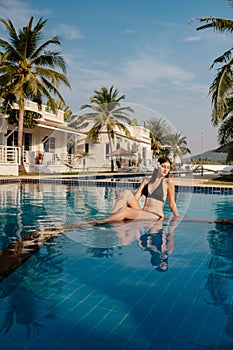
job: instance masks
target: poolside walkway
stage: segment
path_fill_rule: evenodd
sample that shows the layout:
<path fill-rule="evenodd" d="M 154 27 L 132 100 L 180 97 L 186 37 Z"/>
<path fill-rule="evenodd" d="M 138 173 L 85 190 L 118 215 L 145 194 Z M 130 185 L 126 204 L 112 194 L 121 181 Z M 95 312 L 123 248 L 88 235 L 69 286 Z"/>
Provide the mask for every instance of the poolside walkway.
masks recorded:
<path fill-rule="evenodd" d="M 227 184 L 226 182 L 222 184 L 217 183 L 215 184 L 211 183 L 210 185 L 208 182 L 208 181 L 214 178 L 213 175 L 203 175 L 205 176 L 200 176 L 191 178 L 185 177 L 175 177 L 173 178 L 175 185 L 180 186 L 193 186 L 212 187 L 227 187 L 232 188 L 233 186 L 232 184 Z"/>
<path fill-rule="evenodd" d="M 27 174 L 16 177 L 14 176 L 0 176 L 0 183 L 12 182 L 26 180 L 26 181 L 31 180 L 40 180 L 47 179 L 56 180 L 60 179 L 73 180 L 81 180 L 90 181 L 94 181 L 96 176 L 96 180 L 104 182 L 116 181 L 120 181 L 120 180 L 124 182 L 124 178 L 130 178 L 131 175 L 136 178 L 137 177 L 143 176 L 146 174 L 138 173 L 127 173 L 104 173 L 92 174 L 84 173 L 79 175 L 75 174 L 65 174 L 67 175 L 51 174 L 47 175 L 43 174 L 38 174 L 33 175 Z M 206 174 L 202 176 L 200 175 L 196 175 L 192 177 L 184 176 L 171 176 L 173 179 L 176 186 L 189 186 L 193 187 L 196 186 L 207 187 L 205 186 L 212 187 L 228 187 L 232 188 L 233 186 L 232 184 L 212 184 L 214 183 L 209 184 L 207 181 L 214 178 L 213 174 L 209 175 Z M 137 180 L 134 181 L 137 182 Z"/>

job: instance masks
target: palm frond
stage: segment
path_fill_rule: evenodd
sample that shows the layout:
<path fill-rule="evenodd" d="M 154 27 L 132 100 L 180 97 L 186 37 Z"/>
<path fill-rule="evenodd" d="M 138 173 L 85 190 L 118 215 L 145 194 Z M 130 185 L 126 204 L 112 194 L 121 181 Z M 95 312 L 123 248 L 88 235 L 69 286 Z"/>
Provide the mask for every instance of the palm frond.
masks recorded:
<path fill-rule="evenodd" d="M 225 51 L 227 52 L 223 52 L 225 53 L 214 60 L 214 61 L 210 67 L 211 70 L 214 66 L 214 65 L 228 62 L 231 59 L 232 53 L 233 48 L 230 48 L 232 49 Z"/>
<path fill-rule="evenodd" d="M 115 136 L 115 132 L 117 129 L 122 131 L 128 136 L 130 135 L 129 131 L 124 123 L 132 124 L 128 114 L 134 110 L 130 107 L 122 107 L 120 104 L 120 100 L 125 99 L 125 95 L 118 96 L 119 91 L 113 87 L 113 85 L 109 88 L 103 87 L 99 90 L 94 90 L 94 96 L 90 97 L 90 103 L 81 106 L 81 110 L 88 109 L 93 110 L 85 114 L 81 117 L 77 118 L 79 125 L 83 125 L 87 126 L 86 121 L 89 120 L 93 120 L 94 125 L 88 133 L 88 138 L 93 140 L 94 142 L 98 141 L 99 133 L 104 130 L 107 131 L 110 147 L 112 150 L 112 141 Z"/>
<path fill-rule="evenodd" d="M 201 30 L 209 28 L 211 28 L 216 32 L 224 33 L 222 32 L 224 32 L 232 34 L 233 32 L 233 21 L 229 20 L 230 19 L 218 18 L 210 17 L 207 17 L 203 18 L 199 18 L 198 20 L 201 22 L 206 22 L 206 24 L 195 29 L 197 30 Z"/>
<path fill-rule="evenodd" d="M 232 60 L 219 69 L 217 74 L 209 89 L 209 94 L 211 97 L 213 110 L 212 113 L 212 121 L 213 125 L 218 125 L 219 123 L 226 115 L 229 108 L 228 105 L 229 101 L 229 97 L 232 93 L 231 94 L 232 72 L 233 74 L 232 67 Z"/>
<path fill-rule="evenodd" d="M 233 115 L 231 114 L 227 119 L 223 121 L 218 131 L 218 140 L 221 145 L 223 145 L 231 141 L 232 141 L 233 137 Z"/>

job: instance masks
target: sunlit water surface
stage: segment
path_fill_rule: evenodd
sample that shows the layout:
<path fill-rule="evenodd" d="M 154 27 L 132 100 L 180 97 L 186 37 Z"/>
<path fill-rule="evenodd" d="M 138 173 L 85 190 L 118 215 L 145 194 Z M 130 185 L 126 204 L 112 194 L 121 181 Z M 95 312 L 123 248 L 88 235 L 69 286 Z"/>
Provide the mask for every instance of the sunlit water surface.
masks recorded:
<path fill-rule="evenodd" d="M 221 224 L 208 220 L 204 222 L 199 219 L 223 219 L 233 220 L 233 205 L 232 196 L 196 194 L 179 192 L 175 195 L 181 216 L 194 218 L 193 222 L 182 220 L 177 226 L 171 221 L 165 221 L 162 227 L 131 223 L 97 226 L 90 225 L 69 229 L 70 224 L 82 224 L 86 219 L 102 218 L 110 212 L 120 188 L 102 187 L 77 187 L 49 184 L 13 184 L 0 186 L 0 227 L 1 249 L 29 234 L 47 227 L 57 226 L 66 228 L 63 235 L 46 244 L 0 283 L 0 340 L 2 349 L 74 349 L 81 350 L 93 348 L 98 349 L 154 350 L 159 349 L 185 350 L 190 349 L 233 349 L 233 301 L 232 297 L 233 285 L 233 232 L 231 224 Z M 166 203 L 165 216 L 170 218 L 170 212 Z"/>

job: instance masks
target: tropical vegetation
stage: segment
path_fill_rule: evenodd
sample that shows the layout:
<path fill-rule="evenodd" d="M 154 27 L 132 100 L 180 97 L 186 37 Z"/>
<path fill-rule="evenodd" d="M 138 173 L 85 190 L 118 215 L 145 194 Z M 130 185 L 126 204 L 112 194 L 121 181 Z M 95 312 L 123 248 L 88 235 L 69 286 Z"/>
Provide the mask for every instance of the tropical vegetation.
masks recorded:
<path fill-rule="evenodd" d="M 114 165 L 113 158 L 111 155 L 113 151 L 113 142 L 116 130 L 118 129 L 124 132 L 127 136 L 131 135 L 126 125 L 131 123 L 131 120 L 129 116 L 133 111 L 132 107 L 126 106 L 122 107 L 120 102 L 125 99 L 125 95 L 118 96 L 120 92 L 112 86 L 108 89 L 107 87 L 103 87 L 99 90 L 94 90 L 94 95 L 90 99 L 90 103 L 81 106 L 81 110 L 88 109 L 89 111 L 76 119 L 76 127 L 80 128 L 85 127 L 89 121 L 94 121 L 94 124 L 91 128 L 88 133 L 87 138 L 95 143 L 98 142 L 100 132 L 105 131 L 107 132 L 109 142 L 111 165 L 111 171 L 114 171 Z"/>
<path fill-rule="evenodd" d="M 233 92 L 232 88 L 233 82 L 233 60 L 232 53 L 233 49 L 232 47 L 214 60 L 210 68 L 211 69 L 219 65 L 221 66 L 217 69 L 217 73 L 209 89 L 209 95 L 211 96 L 212 106 L 212 117 L 211 121 L 214 126 L 220 126 L 218 132 L 218 140 L 221 146 L 233 141 Z M 201 22 L 207 23 L 197 28 L 197 30 L 209 29 L 210 28 L 219 33 L 233 34 L 233 21 L 228 19 L 208 17 L 198 19 Z M 226 162 L 233 161 L 233 151 L 231 148 L 228 153 Z M 233 0 L 228 0 L 229 4 L 233 7 Z"/>
<path fill-rule="evenodd" d="M 27 25 L 17 32 L 12 22 L 0 17 L 0 22 L 4 25 L 5 29 L 9 36 L 9 41 L 0 39 L 0 99 L 2 106 L 2 110 L 4 113 L 12 110 L 11 117 L 14 118 L 14 113 L 17 113 L 18 133 L 18 146 L 21 151 L 21 162 L 19 168 L 20 172 L 24 171 L 23 160 L 23 133 L 24 119 L 26 115 L 24 104 L 26 99 L 36 102 L 40 108 L 43 103 L 44 96 L 48 100 L 52 109 L 56 112 L 56 104 L 53 96 L 58 96 L 59 100 L 64 102 L 62 95 L 58 89 L 61 82 L 70 88 L 69 82 L 66 76 L 66 65 L 64 59 L 60 53 L 49 49 L 49 45 L 61 45 L 59 37 L 55 36 L 46 41 L 41 44 L 42 34 L 43 30 L 47 21 L 40 18 L 33 28 L 33 17 L 31 17 Z M 14 103 L 17 103 L 19 109 L 14 111 Z M 32 120 L 36 115 L 31 114 Z"/>
<path fill-rule="evenodd" d="M 177 158 L 182 159 L 182 156 L 187 154 L 191 152 L 187 145 L 187 137 L 183 136 L 178 132 L 172 133 L 170 128 L 167 125 L 165 120 L 161 118 L 158 119 L 155 117 L 146 122 L 150 131 L 151 143 L 152 150 L 155 157 L 162 156 L 169 156 L 173 161 L 173 165 L 175 169 L 176 163 Z"/>
<path fill-rule="evenodd" d="M 167 146 L 170 150 L 171 154 L 173 158 L 173 164 L 175 169 L 176 167 L 176 160 L 178 156 L 180 160 L 184 154 L 185 156 L 188 152 L 190 154 L 191 152 L 187 145 L 187 139 L 186 137 L 181 135 L 181 133 L 177 132 L 173 134 L 171 133 L 166 136 L 165 141 Z"/>
<path fill-rule="evenodd" d="M 60 110 L 64 112 L 64 121 L 69 122 L 71 122 L 70 121 L 72 117 L 72 111 L 69 106 L 64 103 L 65 102 L 60 100 L 58 101 L 52 101 L 52 106 L 50 100 L 48 100 L 47 103 L 47 108 L 50 110 L 54 110 L 54 102 L 55 104 L 55 108 L 56 110 Z"/>
<path fill-rule="evenodd" d="M 160 118 L 158 120 L 155 116 L 148 121 L 146 121 L 146 124 L 150 131 L 151 144 L 151 148 L 153 151 L 154 156 L 162 155 L 167 155 L 169 152 L 165 145 L 165 138 L 169 133 L 170 130 L 167 125 L 164 119 Z"/>

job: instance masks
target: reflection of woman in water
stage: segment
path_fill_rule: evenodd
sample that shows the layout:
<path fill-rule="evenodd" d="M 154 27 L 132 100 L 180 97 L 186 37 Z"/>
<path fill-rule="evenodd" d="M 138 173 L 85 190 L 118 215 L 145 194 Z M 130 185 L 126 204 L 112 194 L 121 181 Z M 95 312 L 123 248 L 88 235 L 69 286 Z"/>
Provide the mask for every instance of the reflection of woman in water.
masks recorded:
<path fill-rule="evenodd" d="M 144 179 L 141 183 L 135 194 L 134 194 L 129 190 L 125 190 L 119 195 L 117 200 L 109 217 L 101 220 L 102 223 L 121 221 L 126 219 L 133 220 L 131 219 L 148 220 L 158 220 L 164 218 L 163 208 L 166 198 L 168 198 L 168 204 L 175 218 L 179 216 L 175 201 L 175 193 L 173 180 L 169 178 L 169 175 L 171 163 L 169 159 L 165 157 L 159 157 L 157 166 L 154 171 L 150 180 Z M 143 194 L 145 197 L 145 202 L 143 208 L 140 207 L 139 201 Z"/>
<path fill-rule="evenodd" d="M 174 246 L 174 229 L 177 224 L 177 218 L 170 221 L 168 226 L 167 233 L 161 223 L 162 222 L 157 222 L 149 231 L 143 234 L 138 241 L 138 245 L 142 250 L 147 251 L 151 254 L 151 264 L 156 270 L 160 272 L 164 272 L 168 270 L 168 256 L 173 252 Z"/>

